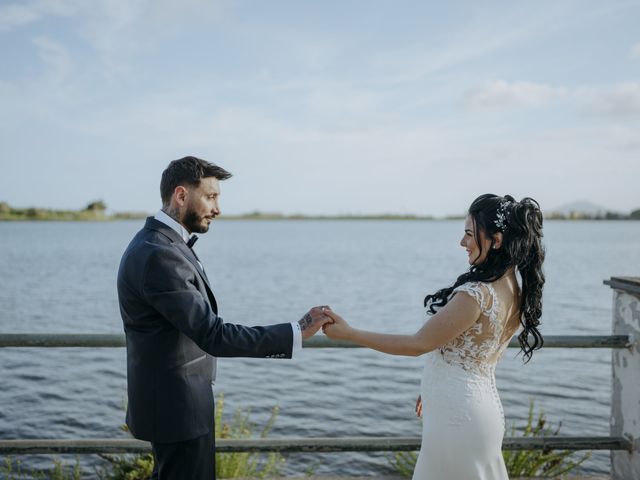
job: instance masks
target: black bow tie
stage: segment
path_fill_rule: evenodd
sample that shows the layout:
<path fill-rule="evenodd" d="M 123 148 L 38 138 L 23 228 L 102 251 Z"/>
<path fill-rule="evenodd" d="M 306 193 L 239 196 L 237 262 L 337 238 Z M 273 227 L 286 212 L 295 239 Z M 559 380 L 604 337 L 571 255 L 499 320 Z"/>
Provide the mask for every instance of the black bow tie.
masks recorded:
<path fill-rule="evenodd" d="M 189 239 L 187 243 L 188 248 L 192 248 L 194 244 L 195 244 L 199 237 L 195 235 L 192 235 Z"/>

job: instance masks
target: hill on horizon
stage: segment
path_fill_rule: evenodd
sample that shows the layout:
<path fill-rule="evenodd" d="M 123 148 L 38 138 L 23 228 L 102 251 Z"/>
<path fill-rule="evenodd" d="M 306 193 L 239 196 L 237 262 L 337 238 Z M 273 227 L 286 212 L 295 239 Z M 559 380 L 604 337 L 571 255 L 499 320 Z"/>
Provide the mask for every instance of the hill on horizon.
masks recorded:
<path fill-rule="evenodd" d="M 569 215 L 573 213 L 577 213 L 592 216 L 604 215 L 605 213 L 615 211 L 589 201 L 587 200 L 577 200 L 559 206 L 553 209 L 550 209 L 551 212 L 557 213 L 565 215 Z"/>

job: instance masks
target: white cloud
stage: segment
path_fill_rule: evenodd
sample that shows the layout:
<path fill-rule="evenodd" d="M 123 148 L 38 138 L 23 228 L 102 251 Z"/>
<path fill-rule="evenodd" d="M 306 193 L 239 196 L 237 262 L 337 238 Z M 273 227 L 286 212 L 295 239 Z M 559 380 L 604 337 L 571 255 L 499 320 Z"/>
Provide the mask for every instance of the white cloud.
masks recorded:
<path fill-rule="evenodd" d="M 211 21 L 207 25 L 213 28 L 224 10 L 219 1 L 205 0 L 186 0 L 178 2 L 167 0 L 109 0 L 97 3 L 89 2 L 81 15 L 81 22 L 77 25 L 80 35 L 96 53 L 105 76 L 109 79 L 118 79 L 135 75 L 138 61 L 150 52 L 154 51 L 163 40 L 179 32 L 185 23 L 197 21 Z"/>
<path fill-rule="evenodd" d="M 82 0 L 34 0 L 29 2 L 25 1 L 23 2 L 0 6 L 0 31 L 8 31 L 28 25 L 49 16 L 72 16 L 76 14 L 82 6 Z"/>
<path fill-rule="evenodd" d="M 475 109 L 496 109 L 520 106 L 540 106 L 558 98 L 568 98 L 580 112 L 613 118 L 624 119 L 640 116 L 640 83 L 636 82 L 623 83 L 614 86 L 598 88 L 594 87 L 582 87 L 573 89 L 526 82 L 518 82 L 510 83 L 502 80 L 498 80 L 468 91 L 464 98 L 465 106 Z"/>
<path fill-rule="evenodd" d="M 516 82 L 510 83 L 503 80 L 497 80 L 470 91 L 465 95 L 464 102 L 467 107 L 479 109 L 487 109 L 500 108 L 518 106 L 535 106 L 543 104 L 566 93 L 566 89 L 547 85 L 527 82 Z"/>
<path fill-rule="evenodd" d="M 34 38 L 32 41 L 37 48 L 39 56 L 46 66 L 47 70 L 46 76 L 52 80 L 58 82 L 62 81 L 67 77 L 70 72 L 71 66 L 71 57 L 67 49 L 60 43 L 48 37 L 42 36 Z"/>
<path fill-rule="evenodd" d="M 4 31 L 26 25 L 40 18 L 39 12 L 34 9 L 29 7 L 28 5 L 15 4 L 13 5 L 5 5 L 0 8 L 0 31 Z"/>
<path fill-rule="evenodd" d="M 65 17 L 88 17 L 92 15 L 101 16 L 105 23 L 114 23 L 119 24 L 126 23 L 131 19 L 130 12 L 137 11 L 136 17 L 145 19 L 153 23 L 164 23 L 168 28 L 170 23 L 196 13 L 201 17 L 210 17 L 212 13 L 219 13 L 223 8 L 220 1 L 204 0 L 183 0 L 179 2 L 171 0 L 102 0 L 94 2 L 88 2 L 84 0 L 26 0 L 0 6 L 0 31 L 13 30 L 52 16 Z"/>
<path fill-rule="evenodd" d="M 349 114 L 365 115 L 376 111 L 379 101 L 384 95 L 378 92 L 355 89 L 348 85 L 344 85 L 340 87 L 329 86 L 315 90 L 311 90 L 308 95 L 305 102 L 312 110 L 321 113 L 338 113 L 342 115 Z"/>
<path fill-rule="evenodd" d="M 576 93 L 576 97 L 579 109 L 587 113 L 605 116 L 620 119 L 627 119 L 640 116 L 640 83 L 636 82 L 630 82 L 617 85 L 614 87 L 598 89 L 594 88 L 581 88 Z"/>
<path fill-rule="evenodd" d="M 192 21 L 195 16 L 199 21 L 217 19 L 224 13 L 224 5 L 218 0 L 186 0 L 178 2 L 170 0 L 103 0 L 95 2 L 80 0 L 32 0 L 0 6 L 0 32 L 16 30 L 37 22 L 45 23 L 53 17 L 74 19 L 69 34 L 80 34 L 82 43 L 93 49 L 104 69 L 107 77 L 119 77 L 128 74 L 131 65 L 135 63 L 135 56 L 153 48 L 159 39 L 172 35 L 180 28 L 181 22 Z"/>

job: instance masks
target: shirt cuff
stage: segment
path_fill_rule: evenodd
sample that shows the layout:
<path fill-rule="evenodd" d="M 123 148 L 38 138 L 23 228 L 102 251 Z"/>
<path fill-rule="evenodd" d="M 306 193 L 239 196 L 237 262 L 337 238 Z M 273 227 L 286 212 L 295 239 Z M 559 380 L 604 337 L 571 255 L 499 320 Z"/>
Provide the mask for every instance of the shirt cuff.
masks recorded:
<path fill-rule="evenodd" d="M 291 322 L 293 334 L 292 357 L 295 352 L 302 350 L 302 334 L 300 326 L 298 322 Z"/>

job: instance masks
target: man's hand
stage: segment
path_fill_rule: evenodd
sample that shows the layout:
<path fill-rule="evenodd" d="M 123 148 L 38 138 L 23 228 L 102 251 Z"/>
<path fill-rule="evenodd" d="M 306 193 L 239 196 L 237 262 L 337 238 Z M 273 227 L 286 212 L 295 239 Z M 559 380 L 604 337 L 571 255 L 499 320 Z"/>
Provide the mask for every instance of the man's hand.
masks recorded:
<path fill-rule="evenodd" d="M 422 416 L 423 410 L 423 406 L 422 402 L 421 395 L 419 395 L 416 402 L 415 410 L 417 417 L 421 418 Z"/>
<path fill-rule="evenodd" d="M 305 314 L 303 318 L 298 321 L 301 331 L 303 340 L 312 336 L 326 324 L 332 322 L 331 318 L 325 314 L 324 309 L 330 310 L 329 306 L 318 306 L 312 308 Z"/>

